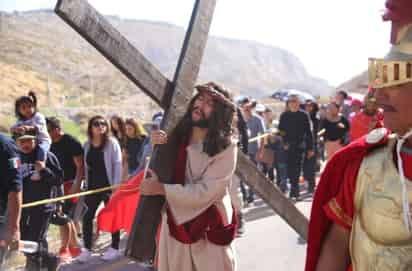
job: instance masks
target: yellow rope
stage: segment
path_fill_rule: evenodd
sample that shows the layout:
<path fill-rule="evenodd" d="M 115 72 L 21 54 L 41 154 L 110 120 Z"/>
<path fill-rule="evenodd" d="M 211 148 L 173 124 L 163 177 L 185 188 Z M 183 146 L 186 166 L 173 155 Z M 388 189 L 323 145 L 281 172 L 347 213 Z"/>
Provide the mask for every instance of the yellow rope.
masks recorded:
<path fill-rule="evenodd" d="M 60 197 L 42 200 L 29 203 L 22 204 L 22 208 L 26 208 L 33 207 L 50 203 L 52 203 L 65 200 L 74 198 L 76 197 L 89 195 L 103 192 L 114 188 L 120 185 L 114 185 L 116 186 L 111 186 L 97 189 L 88 191 L 81 192 Z"/>
<path fill-rule="evenodd" d="M 250 139 L 249 140 L 248 142 L 250 143 L 256 141 L 257 141 L 262 138 L 264 138 L 270 135 L 272 133 L 265 133 L 263 134 Z"/>
<path fill-rule="evenodd" d="M 24 204 L 23 203 L 22 208 L 26 208 L 38 206 L 46 204 L 53 203 L 70 199 L 82 196 L 85 196 L 99 193 L 113 189 L 127 184 L 125 183 L 121 183 L 123 184 L 119 184 L 102 188 L 77 193 L 59 197 L 55 198 L 47 199 Z M 147 157 L 146 158 L 146 166 L 145 164 L 143 179 L 147 178 L 146 177 L 149 166 L 149 164 L 151 157 L 149 156 Z M 121 189 L 120 187 L 119 191 L 124 192 L 135 192 L 139 191 L 139 187 L 135 187 L 137 188 L 127 189 Z"/>
<path fill-rule="evenodd" d="M 88 191 L 81 192 L 60 197 L 42 200 L 29 203 L 22 204 L 22 208 L 26 208 L 38 206 L 46 204 L 53 203 L 70 199 L 82 196 L 85 196 L 99 193 L 113 189 L 121 186 L 125 184 L 117 184 L 119 185 L 115 185 L 107 187 L 97 189 Z M 138 186 L 137 188 L 129 189 L 119 189 L 119 191 L 124 192 L 134 192 L 139 190 Z"/>
<path fill-rule="evenodd" d="M 277 133 L 282 134 L 282 132 L 278 130 L 276 130 L 272 131 L 274 130 L 267 132 L 261 135 L 259 135 L 253 138 L 250 138 L 248 141 L 249 143 L 259 140 L 259 139 L 267 137 L 267 136 L 277 134 Z"/>

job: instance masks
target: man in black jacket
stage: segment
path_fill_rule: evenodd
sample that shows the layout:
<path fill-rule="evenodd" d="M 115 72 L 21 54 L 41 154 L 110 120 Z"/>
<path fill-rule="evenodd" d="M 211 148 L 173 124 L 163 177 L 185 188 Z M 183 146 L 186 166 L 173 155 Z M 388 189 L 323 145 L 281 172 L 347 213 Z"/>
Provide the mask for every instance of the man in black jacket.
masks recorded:
<path fill-rule="evenodd" d="M 313 148 L 315 155 L 310 158 L 306 156 L 304 160 L 303 167 L 303 173 L 304 177 L 308 184 L 308 193 L 314 193 L 315 187 L 315 181 L 318 163 L 318 144 L 317 140 L 318 136 L 317 135 L 319 131 L 320 121 L 317 115 L 319 108 L 318 104 L 314 101 L 310 100 L 307 100 L 305 106 L 305 110 L 309 115 L 311 122 L 312 126 L 313 144 Z"/>
<path fill-rule="evenodd" d="M 278 128 L 283 138 L 285 150 L 287 150 L 288 164 L 288 177 L 291 185 L 290 196 L 291 200 L 299 200 L 299 178 L 302 170 L 303 154 L 305 151 L 308 158 L 314 157 L 313 139 L 311 123 L 308 114 L 300 109 L 300 102 L 298 96 L 294 95 L 289 95 L 287 103 L 287 110 L 281 114 Z"/>
<path fill-rule="evenodd" d="M 31 176 L 35 171 L 34 166 L 36 162 L 36 153 L 38 146 L 35 132 L 25 132 L 18 134 L 14 134 L 20 154 L 21 165 L 20 165 L 23 182 L 23 203 L 28 203 L 55 197 L 56 187 L 62 186 L 63 176 L 63 172 L 56 157 L 50 152 L 47 153 L 47 158 L 44 166 L 40 173 L 40 180 L 32 180 Z M 49 271 L 57 271 L 60 261 L 58 257 L 48 252 L 48 246 L 46 238 L 50 220 L 52 215 L 56 208 L 54 203 L 37 206 L 23 209 L 20 222 L 21 234 L 21 238 L 25 240 L 37 242 L 39 246 L 38 252 L 31 254 L 26 254 L 27 259 L 26 264 L 26 270 L 33 271 L 37 271 L 44 267 Z"/>

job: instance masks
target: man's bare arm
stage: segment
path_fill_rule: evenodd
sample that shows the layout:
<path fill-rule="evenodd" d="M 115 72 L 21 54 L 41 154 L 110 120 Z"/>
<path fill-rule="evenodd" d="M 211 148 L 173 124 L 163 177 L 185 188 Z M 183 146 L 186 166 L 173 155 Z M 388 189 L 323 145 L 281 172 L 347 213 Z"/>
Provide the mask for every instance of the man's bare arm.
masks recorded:
<path fill-rule="evenodd" d="M 84 177 L 84 164 L 83 157 L 84 156 L 81 155 L 73 157 L 74 162 L 76 166 L 76 177 L 71 190 L 70 191 L 71 194 L 80 192 L 81 184 Z"/>
<path fill-rule="evenodd" d="M 8 197 L 8 202 L 7 206 L 8 210 L 8 230 L 9 236 L 7 241 L 18 241 L 20 238 L 20 219 L 21 215 L 22 197 L 22 193 L 21 191 L 19 192 L 9 192 Z"/>
<path fill-rule="evenodd" d="M 337 271 L 347 271 L 350 264 L 349 243 L 350 236 L 350 232 L 337 224 L 333 224 L 323 243 L 319 259 L 317 266 L 316 271 L 328 271 L 332 270 Z"/>

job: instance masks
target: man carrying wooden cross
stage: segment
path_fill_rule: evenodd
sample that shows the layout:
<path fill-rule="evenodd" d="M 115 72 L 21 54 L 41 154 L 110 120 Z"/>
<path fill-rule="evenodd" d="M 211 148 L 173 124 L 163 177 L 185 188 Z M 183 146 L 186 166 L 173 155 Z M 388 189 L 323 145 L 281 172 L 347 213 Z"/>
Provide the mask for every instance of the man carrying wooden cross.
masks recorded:
<path fill-rule="evenodd" d="M 197 271 L 216 270 L 229 271 L 236 270 L 235 252 L 232 244 L 237 228 L 236 214 L 232 206 L 229 191 L 237 160 L 237 146 L 232 137 L 232 125 L 235 107 L 227 91 L 215 83 L 208 83 L 196 87 L 197 95 L 191 100 L 188 110 L 169 137 L 162 130 L 152 133 L 153 144 L 173 143 L 180 147 L 175 162 L 173 184 L 167 184 L 160 182 L 155 171 L 149 170 L 150 177 L 141 182 L 140 190 L 142 195 L 165 195 L 166 202 L 162 218 L 160 238 L 158 253 L 158 271 Z"/>

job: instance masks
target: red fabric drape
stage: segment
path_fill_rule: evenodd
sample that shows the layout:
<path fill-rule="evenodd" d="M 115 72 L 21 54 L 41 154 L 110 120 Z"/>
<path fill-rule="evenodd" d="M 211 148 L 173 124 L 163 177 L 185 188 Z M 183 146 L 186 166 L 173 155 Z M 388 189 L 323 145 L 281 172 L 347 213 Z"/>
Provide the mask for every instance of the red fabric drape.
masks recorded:
<path fill-rule="evenodd" d="M 356 180 L 359 169 L 363 159 L 371 150 L 387 143 L 388 137 L 375 144 L 370 144 L 366 142 L 366 137 L 362 137 L 336 153 L 328 163 L 322 175 L 314 197 L 309 224 L 307 254 L 305 271 L 315 271 L 322 243 L 332 223 L 332 221 L 327 217 L 323 207 L 338 194 L 344 182 Z M 341 176 L 345 176 L 343 180 Z M 387 135 L 390 135 L 388 130 Z"/>
<path fill-rule="evenodd" d="M 143 178 L 143 170 L 141 172 L 129 180 L 124 184 L 120 186 L 110 199 L 108 203 L 99 213 L 97 219 L 97 225 L 98 231 L 103 231 L 112 233 L 122 229 L 127 231 L 129 235 L 133 224 L 140 196 L 138 188 Z"/>
<path fill-rule="evenodd" d="M 232 224 L 224 225 L 222 217 L 218 209 L 215 205 L 211 205 L 207 210 L 197 217 L 190 221 L 181 225 L 176 224 L 171 211 L 170 208 L 167 208 L 168 221 L 167 221 L 170 233 L 175 239 L 183 243 L 188 244 L 194 243 L 202 239 L 206 238 L 214 244 L 225 246 L 230 244 L 235 238 L 237 227 L 237 218 L 234 208 L 233 211 Z M 175 165 L 174 181 L 178 184 L 184 185 L 185 179 L 185 170 L 187 157 L 186 144 L 182 144 L 179 148 L 178 154 Z"/>

